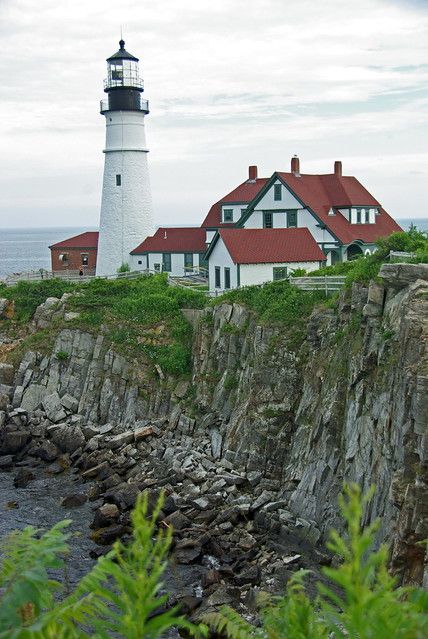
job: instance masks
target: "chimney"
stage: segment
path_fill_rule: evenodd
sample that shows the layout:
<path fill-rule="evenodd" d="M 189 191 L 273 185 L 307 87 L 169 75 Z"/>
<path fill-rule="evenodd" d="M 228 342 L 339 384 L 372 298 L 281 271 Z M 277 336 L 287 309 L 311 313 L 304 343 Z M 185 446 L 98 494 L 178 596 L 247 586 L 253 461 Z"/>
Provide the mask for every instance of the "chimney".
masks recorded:
<path fill-rule="evenodd" d="M 341 177 L 342 175 L 342 162 L 340 161 L 335 161 L 334 166 L 334 174 L 337 176 Z"/>
<path fill-rule="evenodd" d="M 299 159 L 297 155 L 294 155 L 291 159 L 291 171 L 296 177 L 300 176 L 300 163 Z"/>
<path fill-rule="evenodd" d="M 258 169 L 257 171 L 257 166 L 251 165 L 253 166 L 249 166 L 249 179 L 250 181 L 254 181 L 257 179 Z"/>
<path fill-rule="evenodd" d="M 164 239 L 167 239 L 167 232 L 165 229 L 164 234 Z"/>

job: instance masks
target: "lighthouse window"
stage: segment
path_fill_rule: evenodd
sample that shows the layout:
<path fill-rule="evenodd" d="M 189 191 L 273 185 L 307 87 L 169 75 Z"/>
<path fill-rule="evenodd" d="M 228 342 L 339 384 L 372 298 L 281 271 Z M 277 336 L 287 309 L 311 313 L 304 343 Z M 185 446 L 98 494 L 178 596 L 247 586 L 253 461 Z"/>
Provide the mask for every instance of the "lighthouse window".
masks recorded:
<path fill-rule="evenodd" d="M 116 186 L 121 186 L 121 174 L 117 174 L 116 177 Z"/>

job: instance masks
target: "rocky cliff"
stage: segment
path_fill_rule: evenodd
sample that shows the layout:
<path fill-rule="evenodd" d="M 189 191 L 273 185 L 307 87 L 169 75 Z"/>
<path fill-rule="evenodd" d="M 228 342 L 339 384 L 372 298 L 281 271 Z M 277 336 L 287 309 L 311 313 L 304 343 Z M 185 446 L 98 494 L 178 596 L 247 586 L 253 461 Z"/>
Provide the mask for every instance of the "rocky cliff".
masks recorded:
<path fill-rule="evenodd" d="M 255 546 L 256 531 L 275 536 L 278 550 L 291 533 L 311 545 L 321 544 L 331 526 L 340 527 L 336 500 L 344 482 L 356 481 L 366 490 L 373 482 L 378 488 L 367 513 L 368 521 L 381 516 L 379 539 L 392 545 L 392 566 L 403 583 L 423 583 L 425 549 L 417 542 L 428 537 L 427 455 L 428 389 L 427 331 L 428 267 L 423 265 L 384 265 L 379 282 L 372 282 L 368 288 L 357 286 L 343 292 L 336 308 L 327 306 L 315 310 L 306 326 L 260 326 L 252 313 L 241 306 L 221 304 L 202 311 L 186 312 L 194 328 L 192 380 L 175 382 L 141 361 L 131 361 L 112 351 L 105 337 L 65 328 L 58 334 L 51 356 L 27 351 L 16 371 L 7 364 L 0 365 L 0 460 L 18 454 L 25 445 L 28 454 L 37 454 L 42 437 L 65 454 L 90 477 L 104 481 L 103 491 L 122 480 L 128 488 L 166 485 L 172 495 L 184 490 L 188 504 L 187 525 L 196 511 L 200 521 L 210 522 L 204 511 L 214 512 L 211 521 L 227 536 L 228 549 L 236 543 L 247 551 Z M 48 326 L 53 316 L 67 320 L 67 301 L 49 300 L 36 312 L 34 329 Z M 121 478 L 114 482 L 107 480 L 113 473 Z"/>

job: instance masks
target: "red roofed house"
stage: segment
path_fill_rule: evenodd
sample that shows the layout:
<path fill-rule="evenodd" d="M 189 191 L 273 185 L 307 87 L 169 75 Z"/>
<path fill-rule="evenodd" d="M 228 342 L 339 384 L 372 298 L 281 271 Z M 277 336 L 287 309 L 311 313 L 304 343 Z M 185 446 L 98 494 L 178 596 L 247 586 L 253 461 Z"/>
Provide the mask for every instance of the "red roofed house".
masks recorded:
<path fill-rule="evenodd" d="M 132 270 L 166 271 L 173 276 L 179 276 L 206 270 L 208 265 L 204 258 L 206 250 L 205 229 L 198 227 L 168 228 L 160 227 L 153 236 L 149 236 L 137 247 L 131 251 L 130 265 Z"/>
<path fill-rule="evenodd" d="M 86 232 L 57 243 L 50 246 L 51 254 L 51 267 L 53 272 L 59 275 L 64 271 L 73 272 L 77 274 L 81 272 L 85 275 L 95 275 L 98 241 L 99 232 Z"/>
<path fill-rule="evenodd" d="M 235 228 L 220 228 L 211 243 L 206 255 L 209 261 L 209 274 L 210 290 L 225 289 L 264 283 L 268 281 L 284 279 L 293 271 L 299 268 L 303 268 L 307 271 L 316 270 L 324 264 L 326 257 L 307 228 L 284 228 L 280 229 L 266 228 L 255 229 Z"/>
<path fill-rule="evenodd" d="M 375 243 L 377 239 L 402 230 L 383 208 L 379 202 L 352 176 L 342 176 L 342 162 L 335 162 L 333 174 L 316 175 L 300 174 L 299 158 L 292 157 L 290 173 L 276 172 L 268 179 L 257 179 L 257 167 L 249 167 L 249 179 L 212 206 L 202 225 L 206 229 L 208 242 L 214 240 L 208 251 L 211 290 L 228 288 L 245 284 L 238 268 L 236 282 L 232 279 L 230 260 L 236 265 L 241 264 L 231 248 L 230 239 L 222 233 L 222 229 L 262 229 L 274 231 L 281 229 L 307 229 L 324 254 L 327 264 L 350 260 L 360 255 L 372 253 L 376 248 Z M 274 260 L 268 255 L 255 252 L 259 264 L 270 265 L 264 269 L 267 282 L 279 276 L 280 270 L 273 271 Z M 303 262 L 303 236 L 283 235 L 280 241 L 296 243 L 294 256 L 298 256 L 302 250 L 301 258 L 294 261 L 294 269 L 299 262 Z M 262 271 L 261 267 L 257 268 L 253 265 L 251 269 L 251 283 L 256 283 Z M 234 236 L 239 244 L 245 245 L 247 235 L 242 234 Z M 287 273 L 292 270 L 292 260 L 288 260 Z M 264 242 L 268 235 L 259 235 L 259 240 Z M 311 267 L 305 270 L 315 270 Z"/>

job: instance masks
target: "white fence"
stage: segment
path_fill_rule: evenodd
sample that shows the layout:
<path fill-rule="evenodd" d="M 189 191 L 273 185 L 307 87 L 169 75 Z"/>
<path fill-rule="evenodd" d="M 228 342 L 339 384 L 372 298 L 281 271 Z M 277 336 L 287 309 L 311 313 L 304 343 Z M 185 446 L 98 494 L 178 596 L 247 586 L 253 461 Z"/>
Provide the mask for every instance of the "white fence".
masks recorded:
<path fill-rule="evenodd" d="M 405 261 L 411 259 L 415 257 L 415 254 L 410 252 L 396 251 L 390 251 L 389 256 L 388 256 L 390 261 Z"/>
<path fill-rule="evenodd" d="M 48 280 L 57 278 L 71 282 L 87 282 L 96 279 L 106 279 L 110 280 L 121 279 L 134 279 L 146 274 L 154 273 L 155 272 L 146 270 L 144 271 L 138 271 L 118 273 L 104 276 L 86 275 L 79 275 L 79 271 L 50 272 L 52 271 L 40 271 L 29 272 L 11 275 L 4 278 L 3 282 L 8 286 L 12 286 L 21 281 L 32 281 L 32 282 Z"/>
<path fill-rule="evenodd" d="M 326 295 L 333 292 L 339 291 L 343 287 L 346 277 L 344 276 L 324 276 L 302 277 L 294 277 L 290 276 L 289 279 L 290 284 L 302 290 L 311 291 L 315 291 L 317 290 L 324 291 Z"/>

